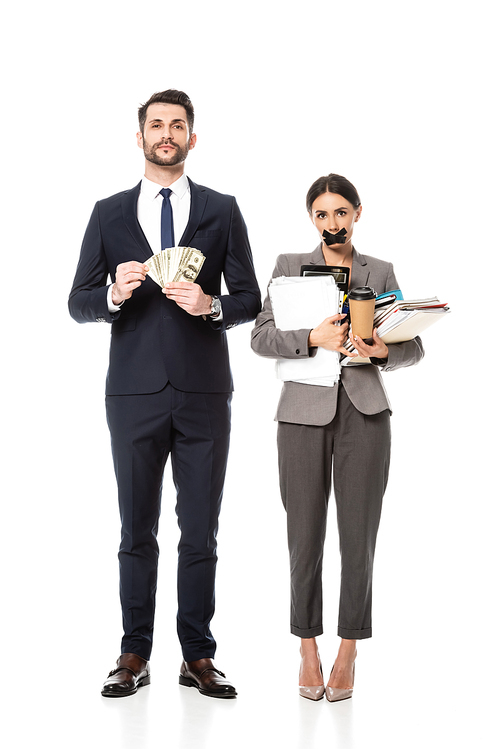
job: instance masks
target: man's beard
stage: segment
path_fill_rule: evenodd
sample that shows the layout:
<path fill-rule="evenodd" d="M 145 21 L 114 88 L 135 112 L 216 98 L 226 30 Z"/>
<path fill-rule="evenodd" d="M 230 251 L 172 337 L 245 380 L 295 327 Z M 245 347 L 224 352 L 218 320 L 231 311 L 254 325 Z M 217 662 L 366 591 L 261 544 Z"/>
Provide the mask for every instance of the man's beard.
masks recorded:
<path fill-rule="evenodd" d="M 143 150 L 145 158 L 151 163 L 161 166 L 173 166 L 184 162 L 189 152 L 189 142 L 183 147 L 173 143 L 169 143 L 175 148 L 175 152 L 171 152 L 167 157 L 162 158 L 157 152 L 157 148 L 162 145 L 165 145 L 166 141 L 162 141 L 149 146 L 144 139 L 143 142 Z"/>

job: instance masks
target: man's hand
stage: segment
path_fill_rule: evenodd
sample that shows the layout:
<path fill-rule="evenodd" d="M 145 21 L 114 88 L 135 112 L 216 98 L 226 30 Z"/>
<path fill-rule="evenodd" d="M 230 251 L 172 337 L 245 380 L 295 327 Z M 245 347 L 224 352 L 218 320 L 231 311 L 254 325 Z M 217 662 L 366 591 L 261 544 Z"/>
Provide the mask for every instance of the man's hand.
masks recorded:
<path fill-rule="evenodd" d="M 372 358 L 386 359 L 388 356 L 388 349 L 386 344 L 379 337 L 377 333 L 377 329 L 374 329 L 372 334 L 373 340 L 373 345 L 366 344 L 361 338 L 357 337 L 353 338 L 351 332 L 350 339 L 357 351 L 359 356 L 369 358 L 374 357 Z"/>
<path fill-rule="evenodd" d="M 116 279 L 111 292 L 111 299 L 114 305 L 118 305 L 131 297 L 134 290 L 140 286 L 146 277 L 146 273 L 149 269 L 147 265 L 134 261 L 119 264 L 116 269 Z"/>
<path fill-rule="evenodd" d="M 198 284 L 187 282 L 168 282 L 162 290 L 162 291 L 168 298 L 173 300 L 180 307 L 193 316 L 208 315 L 211 313 L 212 296 L 206 295 Z"/>
<path fill-rule="evenodd" d="M 311 347 L 321 347 L 333 351 L 337 351 L 351 358 L 357 354 L 349 353 L 344 347 L 347 338 L 349 324 L 345 322 L 341 325 L 334 324 L 347 316 L 344 314 L 337 314 L 327 318 L 318 326 L 312 330 L 309 335 L 308 344 Z"/>

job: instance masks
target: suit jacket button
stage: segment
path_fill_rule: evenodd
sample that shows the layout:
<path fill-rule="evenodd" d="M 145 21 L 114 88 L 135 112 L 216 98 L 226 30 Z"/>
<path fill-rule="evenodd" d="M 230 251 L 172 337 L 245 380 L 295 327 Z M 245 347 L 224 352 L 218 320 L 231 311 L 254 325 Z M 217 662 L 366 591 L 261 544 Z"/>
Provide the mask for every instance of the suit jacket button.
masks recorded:
<path fill-rule="evenodd" d="M 298 354 L 300 354 L 300 350 L 298 349 L 296 349 L 295 353 Z"/>

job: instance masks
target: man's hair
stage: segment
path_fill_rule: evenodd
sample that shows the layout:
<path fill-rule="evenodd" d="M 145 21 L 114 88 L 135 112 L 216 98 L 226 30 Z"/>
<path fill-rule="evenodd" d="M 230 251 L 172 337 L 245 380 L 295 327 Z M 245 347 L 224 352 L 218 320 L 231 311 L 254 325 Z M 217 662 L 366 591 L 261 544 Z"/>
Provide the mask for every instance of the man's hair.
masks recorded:
<path fill-rule="evenodd" d="M 139 124 L 141 133 L 144 134 L 144 127 L 146 120 L 148 106 L 156 103 L 168 104 L 172 104 L 181 106 L 186 110 L 187 120 L 190 135 L 192 134 L 194 123 L 194 108 L 188 95 L 181 91 L 169 89 L 162 92 L 158 92 L 152 95 L 147 102 L 139 107 L 138 112 Z"/>

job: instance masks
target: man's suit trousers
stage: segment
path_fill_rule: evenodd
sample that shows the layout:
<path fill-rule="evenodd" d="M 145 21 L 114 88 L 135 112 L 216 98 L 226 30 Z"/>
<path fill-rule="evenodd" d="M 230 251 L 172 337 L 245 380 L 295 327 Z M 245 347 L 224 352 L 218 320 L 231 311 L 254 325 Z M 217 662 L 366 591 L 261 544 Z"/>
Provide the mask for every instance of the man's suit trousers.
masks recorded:
<path fill-rule="evenodd" d="M 167 459 L 171 455 L 173 479 L 177 492 L 176 512 L 181 533 L 178 549 L 178 633 L 185 661 L 191 661 L 214 656 L 216 644 L 209 627 L 215 604 L 216 535 L 229 446 L 231 393 L 188 393 L 177 390 L 169 384 L 159 393 L 141 395 L 115 395 L 106 397 L 107 417 L 111 435 L 112 450 L 118 489 L 122 531 L 119 553 L 121 598 L 124 634 L 121 653 L 132 652 L 148 660 L 151 654 L 157 581 L 158 549 L 157 537 L 161 503 L 163 475 Z"/>
<path fill-rule="evenodd" d="M 388 478 L 390 455 L 390 415 L 388 409 L 376 415 L 364 415 L 353 406 L 344 389 L 339 386 L 336 416 L 325 427 L 279 422 L 278 429 L 279 474 L 282 498 L 287 514 L 288 537 L 291 577 L 291 632 L 299 637 L 310 638 L 322 634 L 322 567 L 328 505 L 331 488 L 333 461 L 333 483 L 336 502 L 341 558 L 341 581 L 338 634 L 345 639 L 363 639 L 371 636 L 372 573 L 376 539 L 381 513 L 382 501 Z"/>

